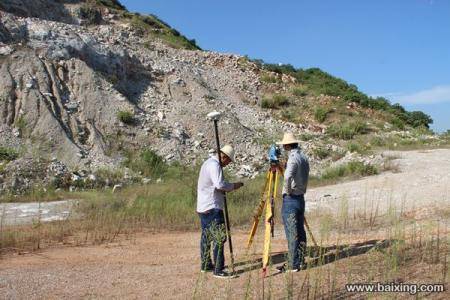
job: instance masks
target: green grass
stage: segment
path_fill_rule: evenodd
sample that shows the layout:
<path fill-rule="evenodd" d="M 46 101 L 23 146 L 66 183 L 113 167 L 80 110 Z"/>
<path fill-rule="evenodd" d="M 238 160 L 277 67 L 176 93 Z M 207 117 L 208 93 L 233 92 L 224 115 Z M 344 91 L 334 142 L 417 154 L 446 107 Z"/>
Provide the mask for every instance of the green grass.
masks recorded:
<path fill-rule="evenodd" d="M 318 122 L 323 123 L 326 119 L 329 112 L 329 110 L 323 107 L 319 106 L 317 108 L 316 106 L 314 113 L 314 117 Z"/>
<path fill-rule="evenodd" d="M 345 140 L 349 140 L 359 134 L 364 134 L 368 132 L 368 127 L 366 123 L 362 121 L 356 121 L 352 122 L 348 122 L 341 124 L 334 124 L 328 127 L 327 132 L 332 137 L 341 139 Z"/>
<path fill-rule="evenodd" d="M 132 26 L 140 35 L 148 37 L 152 39 L 158 39 L 167 45 L 174 48 L 180 49 L 197 50 L 201 50 L 194 39 L 188 39 L 175 29 L 171 27 L 166 23 L 154 15 L 149 15 L 131 14 L 128 13 L 123 16 L 129 19 Z"/>
<path fill-rule="evenodd" d="M 18 158 L 19 155 L 18 152 L 13 149 L 5 147 L 0 147 L 0 162 L 3 161 L 8 161 L 6 162 L 12 161 Z"/>
<path fill-rule="evenodd" d="M 277 109 L 283 106 L 287 106 L 290 102 L 288 97 L 284 95 L 281 95 L 277 94 L 270 97 L 264 97 L 261 102 L 261 106 L 262 108 L 266 108 Z"/>
<path fill-rule="evenodd" d="M 375 175 L 379 173 L 378 167 L 370 164 L 365 164 L 361 162 L 350 162 L 334 167 L 330 167 L 324 170 L 319 176 L 311 176 L 311 186 L 319 186 L 329 184 L 333 184 L 346 178 L 356 178 L 366 176 Z"/>
<path fill-rule="evenodd" d="M 118 111 L 117 114 L 117 118 L 123 123 L 129 125 L 133 125 L 135 122 L 136 121 L 134 117 L 134 113 L 130 111 Z"/>
<path fill-rule="evenodd" d="M 159 156 L 156 152 L 150 149 L 146 149 L 139 152 L 133 151 L 126 151 L 125 154 L 126 158 L 123 164 L 124 166 L 129 168 L 135 172 L 143 176 L 148 177 L 157 178 L 165 176 L 170 169 L 182 172 L 183 168 L 181 167 L 175 166 L 171 168 L 164 162 L 163 158 Z"/>
<path fill-rule="evenodd" d="M 262 82 L 267 83 L 279 83 L 280 81 L 280 79 L 276 76 L 271 75 L 267 74 L 263 74 L 260 79 Z"/>
<path fill-rule="evenodd" d="M 313 155 L 316 157 L 320 159 L 324 159 L 330 156 L 331 155 L 331 151 L 325 147 L 318 147 L 313 150 Z"/>
<path fill-rule="evenodd" d="M 292 92 L 292 94 L 298 97 L 304 97 L 308 95 L 308 89 L 306 87 L 302 86 L 297 86 L 293 88 L 291 92 Z"/>

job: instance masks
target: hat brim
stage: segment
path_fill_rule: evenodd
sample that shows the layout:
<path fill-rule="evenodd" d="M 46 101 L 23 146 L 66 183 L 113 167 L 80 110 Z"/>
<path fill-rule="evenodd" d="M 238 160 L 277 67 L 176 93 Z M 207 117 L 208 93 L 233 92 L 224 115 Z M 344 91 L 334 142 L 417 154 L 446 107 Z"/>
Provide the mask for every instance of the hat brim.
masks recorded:
<path fill-rule="evenodd" d="M 275 143 L 278 145 L 284 145 L 293 144 L 297 144 L 301 142 L 297 140 L 292 140 L 294 141 L 280 141 Z"/>

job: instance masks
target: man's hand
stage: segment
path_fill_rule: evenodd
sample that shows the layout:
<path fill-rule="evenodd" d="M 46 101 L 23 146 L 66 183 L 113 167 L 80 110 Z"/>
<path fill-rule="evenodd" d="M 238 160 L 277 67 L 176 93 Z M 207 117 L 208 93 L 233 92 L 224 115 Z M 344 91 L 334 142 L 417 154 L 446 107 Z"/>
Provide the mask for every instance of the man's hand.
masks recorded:
<path fill-rule="evenodd" d="M 244 185 L 242 182 L 237 182 L 232 184 L 234 184 L 234 190 L 236 190 L 240 188 Z"/>

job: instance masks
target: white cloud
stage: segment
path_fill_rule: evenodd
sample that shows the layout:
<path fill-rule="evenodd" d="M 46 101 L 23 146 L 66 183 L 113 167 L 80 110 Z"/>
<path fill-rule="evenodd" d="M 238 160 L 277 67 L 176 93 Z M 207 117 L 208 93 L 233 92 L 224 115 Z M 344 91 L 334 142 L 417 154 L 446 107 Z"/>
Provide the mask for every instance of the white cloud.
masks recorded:
<path fill-rule="evenodd" d="M 437 86 L 427 89 L 411 93 L 389 93 L 374 95 L 384 97 L 388 99 L 393 103 L 397 102 L 401 104 L 428 104 L 443 103 L 450 102 L 450 85 L 443 85 L 441 86 Z"/>

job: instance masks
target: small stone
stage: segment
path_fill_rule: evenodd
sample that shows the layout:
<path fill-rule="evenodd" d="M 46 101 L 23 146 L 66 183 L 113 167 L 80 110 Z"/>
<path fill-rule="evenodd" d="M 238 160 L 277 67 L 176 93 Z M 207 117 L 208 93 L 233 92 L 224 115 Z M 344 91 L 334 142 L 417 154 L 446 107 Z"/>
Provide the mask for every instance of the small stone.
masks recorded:
<path fill-rule="evenodd" d="M 114 185 L 112 192 L 114 193 L 122 189 L 122 184 L 118 184 Z"/>

